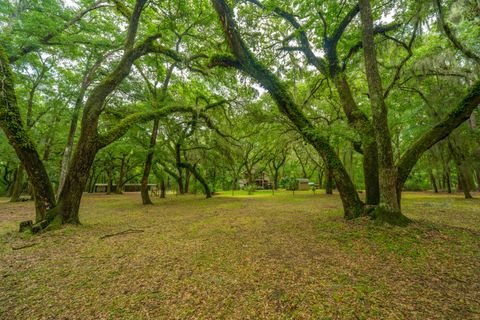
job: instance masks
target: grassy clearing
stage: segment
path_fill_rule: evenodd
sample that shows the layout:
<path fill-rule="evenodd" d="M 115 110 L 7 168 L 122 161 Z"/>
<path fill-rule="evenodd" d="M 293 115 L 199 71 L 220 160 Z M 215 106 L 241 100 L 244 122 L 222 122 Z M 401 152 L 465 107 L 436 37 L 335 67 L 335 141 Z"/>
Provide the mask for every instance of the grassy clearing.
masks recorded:
<path fill-rule="evenodd" d="M 480 200 L 464 200 L 459 196 L 418 193 L 405 194 L 403 205 L 405 213 L 417 222 L 405 228 L 378 225 L 366 220 L 347 222 L 342 219 L 339 197 L 320 194 L 280 192 L 272 196 L 270 192 L 257 192 L 252 197 L 240 192 L 233 197 L 227 192 L 206 201 L 199 196 L 171 196 L 164 200 L 157 199 L 155 206 L 141 206 L 138 194 L 85 196 L 81 210 L 82 226 L 65 228 L 33 237 L 16 234 L 17 222 L 33 216 L 33 203 L 0 203 L 0 318 L 8 319 L 249 319 L 480 319 Z M 144 229 L 143 233 L 126 234 L 100 240 L 103 235 L 129 229 Z M 37 245 L 17 251 L 11 247 L 33 242 Z"/>

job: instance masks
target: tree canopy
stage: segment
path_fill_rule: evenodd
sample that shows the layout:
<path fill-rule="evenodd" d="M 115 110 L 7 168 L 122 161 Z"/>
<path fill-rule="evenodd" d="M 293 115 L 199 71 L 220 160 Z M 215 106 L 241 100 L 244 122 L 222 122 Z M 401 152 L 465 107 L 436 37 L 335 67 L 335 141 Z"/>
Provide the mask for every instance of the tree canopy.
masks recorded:
<path fill-rule="evenodd" d="M 107 184 L 106 192 L 122 192 L 128 184 L 139 184 L 144 205 L 152 204 L 151 191 L 202 192 L 209 198 L 218 190 L 236 190 L 240 188 L 291 188 L 300 177 L 331 193 L 334 187 L 339 191 L 346 219 L 366 216 L 396 224 L 409 223 L 401 211 L 401 190 L 462 190 L 467 198 L 480 184 L 480 135 L 478 127 L 480 96 L 480 8 L 477 1 L 461 0 L 340 1 L 216 0 L 135 0 L 19 1 L 7 0 L 0 3 L 0 142 L 0 191 L 17 201 L 23 191 L 32 195 L 36 205 L 36 221 L 40 229 L 64 223 L 80 224 L 78 210 L 83 191 L 96 192 L 95 184 Z"/>

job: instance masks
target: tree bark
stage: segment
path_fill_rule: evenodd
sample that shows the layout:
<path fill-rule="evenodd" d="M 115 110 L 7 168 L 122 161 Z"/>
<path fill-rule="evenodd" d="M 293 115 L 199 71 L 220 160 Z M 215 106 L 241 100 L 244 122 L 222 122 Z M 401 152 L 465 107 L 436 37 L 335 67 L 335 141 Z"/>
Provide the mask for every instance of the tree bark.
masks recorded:
<path fill-rule="evenodd" d="M 275 190 L 278 190 L 279 171 L 279 169 L 275 168 L 274 171 L 273 182 L 273 186 L 271 187 Z"/>
<path fill-rule="evenodd" d="M 430 180 L 431 181 L 434 192 L 434 193 L 438 193 L 438 189 L 435 176 L 434 175 L 431 169 L 430 168 L 428 172 Z"/>
<path fill-rule="evenodd" d="M 189 193 L 190 181 L 191 176 L 191 172 L 190 170 L 186 170 L 185 175 L 185 182 L 184 191 L 187 195 Z"/>
<path fill-rule="evenodd" d="M 154 153 L 153 148 L 155 147 L 158 133 L 159 123 L 159 119 L 155 119 L 153 122 L 152 132 L 150 137 L 149 148 L 146 159 L 142 178 L 141 183 L 141 191 L 142 203 L 145 205 L 152 205 L 153 203 L 149 197 L 148 186 L 148 178 L 151 170 Z"/>
<path fill-rule="evenodd" d="M 361 141 L 363 157 L 363 166 L 365 190 L 365 201 L 367 205 L 378 205 L 380 200 L 378 153 L 374 130 L 372 124 L 367 117 L 358 107 L 353 97 L 351 90 L 344 73 L 341 73 L 335 77 L 334 82 L 345 114 L 350 125 L 360 134 L 362 141 Z"/>
<path fill-rule="evenodd" d="M 61 216 L 63 223 L 79 224 L 80 222 L 78 214 L 81 198 L 86 185 L 89 172 L 99 148 L 96 142 L 97 131 L 97 123 L 87 123 L 89 120 L 87 114 L 84 114 L 84 119 L 82 122 L 82 128 L 80 137 L 74 152 L 69 170 L 65 180 L 64 186 L 60 194 L 57 207 L 53 210 L 52 214 Z"/>
<path fill-rule="evenodd" d="M 106 194 L 109 195 L 112 193 L 113 185 L 113 177 L 112 168 L 110 163 L 107 163 L 107 167 L 106 171 L 107 175 L 107 189 Z"/>
<path fill-rule="evenodd" d="M 364 50 L 364 57 L 373 121 L 373 125 L 378 153 L 380 204 L 382 212 L 382 218 L 396 220 L 397 216 L 402 220 L 404 220 L 400 212 L 400 202 L 398 198 L 396 186 L 397 176 L 397 171 L 394 164 L 392 146 L 388 122 L 388 111 L 384 99 L 384 94 L 378 67 L 375 49 L 372 12 L 371 11 L 370 0 L 360 0 L 359 2 L 362 25 L 362 42 Z"/>
<path fill-rule="evenodd" d="M 122 155 L 121 160 L 120 168 L 119 173 L 118 181 L 117 181 L 115 193 L 117 194 L 121 194 L 123 193 L 123 189 L 125 174 L 125 169 L 126 163 L 125 165 L 126 159 L 126 155 Z"/>

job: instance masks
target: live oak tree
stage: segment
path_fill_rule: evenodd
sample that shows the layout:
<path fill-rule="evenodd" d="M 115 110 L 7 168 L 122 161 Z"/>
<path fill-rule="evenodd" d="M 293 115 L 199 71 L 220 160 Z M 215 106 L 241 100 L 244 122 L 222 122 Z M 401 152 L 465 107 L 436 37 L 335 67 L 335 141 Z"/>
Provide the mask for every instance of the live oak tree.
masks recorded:
<path fill-rule="evenodd" d="M 373 20 L 369 1 L 362 1 L 356 9 L 351 11 L 351 16 L 355 16 L 360 10 L 362 14 L 362 41 L 357 50 L 363 47 L 365 64 L 367 69 L 367 79 L 369 87 L 369 96 L 373 114 L 374 126 L 373 130 L 378 150 L 380 198 L 382 206 L 373 211 L 374 216 L 395 223 L 402 223 L 407 220 L 400 212 L 399 204 L 401 189 L 410 172 L 421 155 L 466 120 L 477 106 L 480 100 L 479 81 L 472 85 L 466 95 L 449 114 L 421 136 L 403 154 L 396 165 L 394 164 L 385 103 L 385 94 L 382 88 L 375 53 Z M 365 213 L 363 203 L 359 200 L 354 188 L 343 166 L 324 137 L 314 128 L 294 101 L 286 86 L 270 71 L 263 65 L 247 46 L 241 35 L 230 8 L 225 1 L 215 0 L 212 3 L 219 17 L 231 55 L 227 54 L 215 56 L 211 59 L 210 65 L 237 68 L 259 82 L 271 95 L 276 102 L 280 111 L 286 115 L 302 134 L 306 141 L 312 144 L 323 158 L 327 167 L 332 170 L 342 198 L 346 217 L 355 217 Z M 306 54 L 308 59 L 313 59 L 305 33 L 295 21 L 289 21 L 298 31 L 302 49 Z M 274 6 L 270 6 L 274 12 L 291 20 L 284 12 Z M 392 83 L 396 82 L 399 75 L 395 75 Z M 262 6 L 258 1 L 250 1 Z M 327 51 L 327 58 L 332 58 Z M 353 18 L 349 16 L 347 23 Z M 401 71 L 401 65 L 397 70 Z M 407 46 L 408 51 L 412 49 Z"/>

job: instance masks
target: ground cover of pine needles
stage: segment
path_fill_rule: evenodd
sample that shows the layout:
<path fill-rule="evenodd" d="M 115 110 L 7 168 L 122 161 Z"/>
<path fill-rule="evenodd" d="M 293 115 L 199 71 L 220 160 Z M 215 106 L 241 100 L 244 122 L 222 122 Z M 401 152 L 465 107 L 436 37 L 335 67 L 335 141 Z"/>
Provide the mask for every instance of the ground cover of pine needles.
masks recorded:
<path fill-rule="evenodd" d="M 477 199 L 465 200 L 459 195 L 423 193 L 404 193 L 403 212 L 416 221 L 406 228 L 378 225 L 368 220 L 343 221 L 339 196 L 329 196 L 316 192 L 278 192 L 272 196 L 270 192 L 256 192 L 252 197 L 238 191 L 233 198 L 228 191 L 206 201 L 200 196 L 181 196 L 169 195 L 167 199 L 155 199 L 155 206 L 142 206 L 139 194 L 109 195 L 86 195 L 81 206 L 82 226 L 65 228 L 35 236 L 17 234 L 18 222 L 33 217 L 33 202 L 7 203 L 5 198 L 0 199 L 0 319 L 480 319 L 480 195 L 476 194 Z"/>

